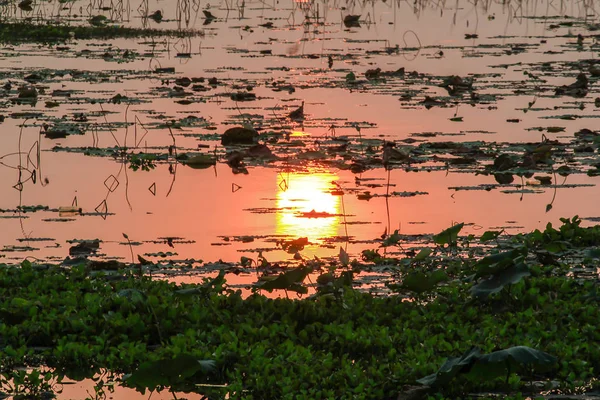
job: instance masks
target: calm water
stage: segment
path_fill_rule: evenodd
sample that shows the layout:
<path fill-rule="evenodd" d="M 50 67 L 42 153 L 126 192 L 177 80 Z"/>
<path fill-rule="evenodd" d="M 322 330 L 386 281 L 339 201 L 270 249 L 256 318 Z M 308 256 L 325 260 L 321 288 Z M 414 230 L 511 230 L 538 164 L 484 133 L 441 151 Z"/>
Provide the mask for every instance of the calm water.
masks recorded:
<path fill-rule="evenodd" d="M 197 1 L 61 1 L 34 2 L 32 11 L 21 10 L 13 0 L 0 4 L 1 21 L 26 20 L 87 25 L 90 17 L 104 15 L 110 24 L 189 32 L 188 37 L 164 36 L 145 39 L 73 40 L 60 44 L 6 44 L 0 47 L 0 122 L 0 262 L 17 263 L 27 257 L 60 263 L 78 240 L 101 240 L 96 257 L 131 261 L 137 255 L 169 265 L 201 267 L 206 262 L 233 262 L 261 255 L 271 261 L 290 261 L 295 255 L 282 249 L 281 242 L 307 237 L 309 244 L 300 251 L 302 258 L 335 257 L 343 246 L 354 258 L 364 249 L 379 248 L 382 235 L 396 230 L 405 235 L 434 234 L 456 222 L 467 222 L 464 233 L 480 234 L 489 229 L 505 229 L 508 234 L 527 231 L 578 213 L 589 225 L 598 216 L 597 187 L 598 140 L 573 136 L 582 128 L 596 129 L 598 84 L 589 69 L 600 49 L 594 37 L 598 17 L 593 2 L 528 1 L 524 2 L 457 2 L 224 1 L 213 3 Z M 257 129 L 278 160 L 245 159 L 247 174 L 227 164 L 227 153 L 244 147 L 221 147 L 220 136 L 228 128 L 245 124 Z M 555 140 L 551 156 L 526 177 L 496 178 L 487 172 L 498 154 L 511 154 L 516 160 L 545 140 Z M 581 71 L 590 79 L 586 96 L 555 96 L 555 88 L 573 83 Z M 410 153 L 411 163 L 398 162 L 388 171 L 382 163 L 384 141 L 396 142 L 400 154 Z M 190 168 L 175 155 L 198 153 L 217 156 L 217 165 L 202 169 Z M 92 381 L 65 384 L 60 398 L 84 398 L 93 392 Z M 440 85 L 452 74 L 474 82 L 472 87 L 454 94 Z M 38 95 L 35 104 L 20 104 L 21 86 L 34 86 Z M 256 274 L 227 275 L 228 282 L 242 286 L 254 282 Z M 174 282 L 196 282 L 199 274 L 168 275 Z M 117 386 L 114 398 L 136 398 L 134 392 Z M 157 157 L 151 164 L 135 165 L 141 152 Z M 232 101 L 237 93 L 255 93 L 253 101 Z M 304 102 L 303 122 L 288 118 Z M 443 102 L 443 106 L 425 107 L 427 96 Z M 359 24 L 343 24 L 347 15 L 359 16 Z M 535 177 L 550 178 L 555 186 L 539 185 Z M 146 17 L 159 10 L 163 16 L 161 23 Z M 566 178 L 554 172 L 567 165 L 571 172 Z M 373 274 L 361 274 L 363 283 L 378 278 Z M 206 21 L 204 11 L 209 11 L 217 18 Z M 208 264 L 210 276 L 220 265 Z M 165 392 L 151 398 L 172 398 Z"/>
<path fill-rule="evenodd" d="M 52 0 L 27 12 L 4 5 L 3 18 L 10 20 L 32 17 L 84 25 L 89 17 L 103 14 L 119 25 L 197 31 L 197 35 L 183 39 L 172 38 L 71 41 L 63 45 L 7 45 L 0 49 L 0 84 L 13 84 L 0 103 L 0 114 L 7 118 L 0 126 L 0 182 L 4 191 L 0 201 L 0 258 L 13 263 L 30 256 L 58 262 L 68 255 L 71 240 L 101 239 L 98 255 L 131 260 L 131 252 L 123 233 L 133 242 L 133 252 L 158 261 L 237 261 L 242 256 L 255 258 L 260 250 L 268 260 L 288 260 L 293 257 L 276 245 L 278 241 L 307 237 L 310 243 L 301 253 L 305 258 L 337 255 L 341 244 L 352 254 L 380 245 L 368 242 L 396 229 L 405 234 L 434 233 L 457 222 L 471 223 L 464 232 L 478 234 L 488 229 L 503 227 L 510 233 L 527 231 L 567 215 L 598 216 L 596 178 L 586 176 L 586 168 L 595 162 L 596 150 L 574 161 L 563 154 L 554 165 L 572 164 L 574 173 L 565 179 L 544 170 L 536 173 L 576 187 L 525 186 L 528 179 L 515 178 L 513 186 L 481 190 L 457 190 L 453 188 L 497 183 L 493 176 L 477 174 L 491 160 L 456 166 L 430 155 L 417 172 L 407 172 L 401 164 L 388 171 L 375 162 L 363 173 L 351 173 L 343 154 L 325 153 L 325 148 L 344 143 L 330 141 L 332 124 L 337 137 L 347 137 L 360 158 L 380 157 L 382 140 L 394 141 L 403 146 L 418 146 L 426 142 L 479 142 L 467 146 L 471 150 L 504 143 L 542 142 L 542 135 L 570 145 L 577 130 L 596 127 L 598 86 L 591 77 L 587 97 L 553 96 L 556 86 L 570 84 L 584 67 L 575 62 L 597 57 L 597 46 L 589 28 L 598 19 L 593 9 L 580 2 L 529 1 L 521 4 L 406 2 L 179 2 L 175 5 L 160 1 L 117 3 L 76 1 L 63 4 Z M 269 145 L 280 161 L 247 163 L 247 174 L 232 172 L 217 134 L 242 123 L 285 136 Z M 216 167 L 193 169 L 168 156 L 170 145 L 178 154 L 216 151 L 219 158 Z M 454 98 L 440 84 L 444 76 L 472 77 L 479 100 L 471 106 L 468 93 Z M 39 91 L 37 105 L 10 102 L 32 72 L 43 78 L 33 83 Z M 217 78 L 217 87 L 198 80 L 205 90 L 176 92 L 174 80 L 180 78 Z M 132 169 L 131 155 L 142 151 L 162 157 L 150 171 Z M 364 72 L 377 68 L 387 72 L 405 68 L 406 76 L 367 81 Z M 43 124 L 59 129 L 78 130 L 64 138 L 48 138 L 43 132 Z M 235 102 L 229 97 L 251 86 L 255 101 Z M 427 96 L 443 99 L 447 106 L 427 109 L 420 103 Z M 304 123 L 291 121 L 287 115 L 304 102 Z M 342 21 L 346 15 L 360 15 L 360 26 L 346 27 Z M 321 151 L 317 161 L 303 160 L 300 152 Z M 164 17 L 161 23 L 142 17 L 160 9 Z M 48 206 L 35 212 L 19 212 L 19 206 Z M 217 18 L 206 25 L 202 10 L 209 10 Z M 128 97 L 118 104 L 106 102 L 117 94 Z M 181 129 L 167 129 L 166 122 L 183 122 Z M 83 214 L 65 212 L 69 206 L 81 207 Z M 394 192 L 413 192 L 414 196 L 385 196 Z M 174 68 L 174 72 L 155 74 L 155 68 Z M 124 150 L 116 157 L 110 154 L 116 146 Z M 582 45 L 577 45 L 577 33 L 584 35 Z M 359 83 L 349 83 L 352 72 Z"/>

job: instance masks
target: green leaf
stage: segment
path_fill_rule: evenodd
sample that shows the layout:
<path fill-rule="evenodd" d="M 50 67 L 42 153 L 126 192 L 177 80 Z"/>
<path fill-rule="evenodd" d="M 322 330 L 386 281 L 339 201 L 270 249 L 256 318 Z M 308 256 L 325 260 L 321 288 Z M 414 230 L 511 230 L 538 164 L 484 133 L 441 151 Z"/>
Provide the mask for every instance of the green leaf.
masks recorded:
<path fill-rule="evenodd" d="M 10 306 L 16 308 L 27 308 L 31 306 L 32 302 L 29 300 L 23 298 L 15 297 L 13 298 L 12 298 L 10 302 Z"/>
<path fill-rule="evenodd" d="M 350 262 L 350 259 L 348 254 L 340 245 L 339 258 L 339 259 L 341 263 L 343 266 L 347 266 Z"/>
<path fill-rule="evenodd" d="M 476 277 L 482 277 L 495 274 L 522 260 L 527 253 L 527 249 L 524 245 L 515 249 L 508 251 L 490 255 L 483 258 L 477 262 L 474 266 L 476 270 Z"/>
<path fill-rule="evenodd" d="M 547 353 L 525 346 L 516 346 L 510 348 L 498 351 L 482 356 L 479 360 L 480 363 L 486 363 L 505 362 L 507 359 L 523 365 L 551 365 L 557 362 L 557 358 Z"/>
<path fill-rule="evenodd" d="M 137 255 L 138 261 L 141 265 L 154 265 L 154 263 L 153 262 L 146 259 L 139 255 Z"/>
<path fill-rule="evenodd" d="M 334 287 L 338 288 L 345 287 L 352 287 L 354 278 L 354 274 L 353 271 L 344 271 L 335 281 L 334 283 Z"/>
<path fill-rule="evenodd" d="M 485 298 L 492 294 L 499 292 L 507 285 L 517 283 L 524 277 L 530 275 L 530 272 L 527 266 L 523 263 L 519 263 L 504 270 L 495 275 L 491 278 L 483 281 L 477 284 L 471 288 L 472 295 Z"/>
<path fill-rule="evenodd" d="M 479 238 L 480 242 L 485 243 L 485 242 L 497 239 L 504 231 L 505 230 L 501 230 L 499 231 L 487 231 Z"/>
<path fill-rule="evenodd" d="M 464 226 L 464 223 L 460 223 L 452 226 L 444 230 L 438 234 L 433 236 L 433 239 L 436 244 L 442 245 L 447 244 L 451 245 L 456 243 L 459 233 Z"/>
<path fill-rule="evenodd" d="M 411 260 L 414 262 L 416 262 L 424 260 L 428 257 L 429 257 L 432 252 L 432 250 L 428 248 L 424 248 Z"/>
<path fill-rule="evenodd" d="M 517 346 L 506 349 L 497 351 L 483 356 L 477 348 L 473 348 L 463 354 L 460 358 L 450 357 L 440 368 L 436 373 L 417 380 L 418 383 L 433 387 L 440 387 L 446 385 L 459 374 L 466 373 L 471 377 L 477 378 L 490 379 L 500 376 L 505 376 L 508 368 L 508 372 L 514 371 L 525 366 L 531 367 L 532 366 L 546 368 L 553 366 L 557 362 L 557 358 L 546 353 L 526 346 Z"/>
<path fill-rule="evenodd" d="M 209 373 L 215 369 L 215 362 L 211 360 L 199 360 L 194 356 L 187 354 L 181 354 L 172 359 L 163 359 L 155 361 L 143 363 L 137 370 L 130 375 L 124 377 L 125 383 L 130 386 L 142 389 L 149 389 L 152 391 L 161 386 L 171 386 L 184 381 L 199 372 Z"/>
<path fill-rule="evenodd" d="M 264 290 L 271 292 L 276 289 L 289 290 L 304 294 L 308 293 L 308 289 L 301 284 L 307 276 L 312 272 L 312 268 L 308 267 L 299 267 L 289 271 L 281 273 L 274 279 L 264 281 L 258 284 L 258 288 Z"/>
<path fill-rule="evenodd" d="M 572 171 L 571 168 L 565 165 L 563 165 L 556 170 L 560 176 L 564 177 L 568 176 L 571 172 Z"/>
<path fill-rule="evenodd" d="M 223 270 L 221 270 L 218 275 L 218 276 L 212 279 L 208 279 L 204 284 L 189 288 L 181 289 L 174 292 L 176 296 L 187 297 L 202 294 L 206 294 L 210 292 L 219 292 L 223 290 L 223 286 L 226 282 L 225 276 L 226 272 Z"/>
<path fill-rule="evenodd" d="M 207 168 L 216 164 L 216 158 L 212 156 L 204 154 L 197 154 L 182 162 L 192 168 L 197 169 L 203 169 Z"/>
<path fill-rule="evenodd" d="M 146 295 L 140 291 L 136 289 L 123 289 L 116 293 L 118 297 L 124 297 L 126 298 L 134 304 L 141 304 L 145 303 Z"/>
<path fill-rule="evenodd" d="M 401 238 L 401 237 L 398 230 L 395 230 L 393 234 L 388 236 L 383 242 L 381 246 L 386 247 L 398 244 Z"/>
<path fill-rule="evenodd" d="M 478 348 L 473 347 L 468 351 L 464 353 L 461 357 L 450 357 L 439 369 L 436 373 L 417 380 L 418 383 L 432 387 L 443 386 L 450 382 L 454 377 L 460 373 L 470 369 L 473 364 L 477 361 L 481 354 Z"/>
<path fill-rule="evenodd" d="M 444 270 L 439 269 L 427 274 L 421 271 L 416 271 L 409 274 L 405 277 L 402 283 L 401 287 L 414 292 L 418 293 L 422 293 L 428 291 L 432 289 L 439 283 L 448 280 L 448 276 Z"/>
<path fill-rule="evenodd" d="M 507 372 L 515 372 L 525 366 L 528 366 L 528 372 L 531 368 L 531 366 L 542 367 L 542 369 L 550 367 L 557 362 L 557 358 L 547 353 L 525 346 L 516 346 L 510 348 L 497 351 L 481 356 L 473 367 L 469 375 L 482 378 L 491 379 L 502 376 L 506 376 Z"/>
<path fill-rule="evenodd" d="M 100 15 L 96 15 L 89 19 L 88 22 L 92 25 L 98 27 L 103 26 L 108 22 L 108 18 L 106 16 Z"/>
<path fill-rule="evenodd" d="M 544 244 L 544 249 L 549 252 L 552 253 L 557 253 L 562 252 L 568 249 L 570 246 L 569 242 L 563 241 L 554 241 L 545 245 Z"/>
<path fill-rule="evenodd" d="M 600 258 L 600 248 L 592 248 L 594 249 L 589 249 L 586 254 L 588 258 L 589 257 L 595 259 Z"/>

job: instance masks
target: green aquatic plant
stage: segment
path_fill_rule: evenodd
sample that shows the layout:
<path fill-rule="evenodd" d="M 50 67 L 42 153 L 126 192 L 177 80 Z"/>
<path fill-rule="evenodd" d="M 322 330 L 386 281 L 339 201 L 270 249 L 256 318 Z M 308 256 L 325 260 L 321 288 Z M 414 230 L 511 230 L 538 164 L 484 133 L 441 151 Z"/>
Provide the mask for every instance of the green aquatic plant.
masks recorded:
<path fill-rule="evenodd" d="M 74 39 L 76 40 L 97 39 L 126 38 L 171 36 L 176 37 L 202 35 L 201 31 L 187 31 L 165 30 L 133 28 L 109 25 L 99 18 L 92 19 L 91 26 L 54 25 L 50 24 L 36 24 L 28 22 L 0 22 L 0 42 L 5 43 L 36 42 L 46 43 L 59 42 L 63 42 Z"/>
<path fill-rule="evenodd" d="M 460 374 L 465 374 L 469 377 L 475 379 L 494 379 L 498 377 L 506 377 L 507 384 L 511 373 L 521 370 L 532 372 L 531 367 L 547 368 L 557 364 L 557 358 L 546 353 L 526 346 L 516 346 L 511 348 L 495 351 L 489 354 L 481 354 L 480 350 L 476 348 L 472 348 L 459 357 L 451 357 L 442 365 L 436 373 L 417 380 L 421 384 L 433 387 L 442 387 L 449 384 L 452 380 Z"/>
<path fill-rule="evenodd" d="M 157 156 L 153 154 L 145 154 L 142 153 L 138 154 L 132 154 L 129 159 L 129 168 L 135 171 L 141 170 L 147 172 L 154 169 L 156 166 L 155 161 L 157 160 Z"/>
<path fill-rule="evenodd" d="M 132 373 L 124 376 L 123 380 L 126 385 L 135 388 L 144 394 L 146 389 L 153 391 L 157 389 L 167 387 L 172 389 L 178 385 L 193 377 L 199 380 L 199 374 L 209 374 L 215 370 L 215 362 L 211 360 L 199 360 L 194 356 L 187 354 L 180 354 L 172 358 L 166 358 L 143 363 Z"/>
<path fill-rule="evenodd" d="M 597 282 L 574 277 L 575 264 L 562 262 L 571 254 L 579 254 L 583 267 L 597 265 L 596 248 L 600 227 L 582 227 L 580 218 L 563 219 L 562 226 L 504 238 L 490 251 L 467 246 L 476 239 L 455 235 L 456 248 L 450 253 L 439 247 L 426 248 L 386 265 L 400 270 L 399 293 L 380 297 L 356 290 L 363 266 L 356 259 L 343 268 L 338 260 L 331 264 L 310 262 L 258 283 L 247 296 L 227 285 L 225 270 L 198 285 L 179 285 L 137 274 L 138 264 L 117 263 L 109 271 L 83 264 L 67 266 L 36 265 L 27 261 L 18 266 L 0 265 L 0 363 L 5 379 L 20 368 L 47 367 L 57 375 L 79 380 L 95 376 L 103 369 L 126 376 L 123 383 L 139 390 L 211 391 L 215 397 L 285 398 L 288 394 L 310 398 L 396 398 L 403 388 L 419 381 L 428 386 L 427 393 L 438 398 L 456 398 L 472 392 L 509 391 L 505 398 L 517 398 L 526 391 L 525 378 L 557 383 L 562 391 L 571 392 L 588 384 L 600 369 L 596 324 L 599 315 Z M 529 275 L 524 279 L 507 279 L 509 289 L 491 290 L 487 287 L 526 264 Z M 300 299 L 263 297 L 261 291 L 280 293 L 285 290 L 306 293 L 313 288 L 317 294 Z M 483 301 L 472 296 L 473 289 L 490 291 Z M 552 254 L 557 260 L 546 264 L 539 261 L 540 254 Z M 309 272 L 325 267 L 313 286 Z M 173 373 L 160 370 L 159 365 L 178 364 Z M 272 264 L 259 262 L 260 268 L 273 268 Z M 479 253 L 479 257 L 464 256 L 465 252 Z M 159 268 L 148 263 L 145 268 Z"/>
<path fill-rule="evenodd" d="M 0 371 L 0 397 L 5 393 L 15 399 L 50 399 L 55 397 L 56 393 L 60 393 L 60 389 L 55 387 L 61 383 L 60 377 L 57 378 L 56 374 L 49 370 L 43 371 L 35 367 L 29 371 L 24 369 L 14 370 L 6 372 Z"/>
<path fill-rule="evenodd" d="M 452 226 L 444 230 L 438 234 L 434 235 L 433 239 L 436 244 L 440 245 L 444 245 L 446 244 L 450 247 L 456 245 L 456 240 L 457 242 L 458 235 L 464 226 L 464 223 L 460 223 Z"/>

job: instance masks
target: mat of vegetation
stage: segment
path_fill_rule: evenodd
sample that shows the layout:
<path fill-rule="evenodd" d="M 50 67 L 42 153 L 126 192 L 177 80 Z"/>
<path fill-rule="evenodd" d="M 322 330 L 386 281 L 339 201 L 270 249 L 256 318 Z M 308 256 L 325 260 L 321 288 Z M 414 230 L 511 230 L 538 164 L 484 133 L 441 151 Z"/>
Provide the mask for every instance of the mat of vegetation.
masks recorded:
<path fill-rule="evenodd" d="M 141 390 L 163 390 L 205 392 L 208 398 L 243 398 L 266 399 L 339 399 L 350 398 L 383 399 L 434 397 L 455 398 L 472 393 L 499 393 L 516 398 L 552 392 L 569 393 L 591 391 L 600 368 L 600 332 L 597 328 L 600 312 L 597 279 L 575 278 L 572 260 L 579 256 L 578 268 L 595 268 L 600 227 L 581 228 L 579 219 L 563 219 L 563 226 L 516 237 L 481 258 L 463 257 L 458 262 L 438 262 L 435 271 L 425 262 L 431 251 L 417 254 L 410 261 L 414 271 L 406 275 L 394 295 L 378 297 L 352 289 L 351 270 L 333 266 L 319 278 L 315 295 L 301 299 L 283 298 L 271 299 L 260 294 L 261 290 L 301 284 L 309 267 L 299 267 L 259 286 L 248 298 L 227 287 L 223 274 L 200 285 L 180 285 L 139 276 L 135 268 L 110 275 L 82 265 L 71 267 L 33 265 L 26 260 L 20 267 L 0 265 L 0 391 L 36 395 L 49 388 L 47 382 L 64 375 L 77 380 L 93 377 L 106 370 L 120 375 L 121 384 Z M 460 228 L 458 224 L 434 238 L 450 254 Z M 49 367 L 52 375 L 44 380 L 37 370 L 23 372 L 22 367 Z M 444 271 L 447 277 L 442 280 L 436 271 Z M 100 392 L 105 381 L 98 378 Z"/>
<path fill-rule="evenodd" d="M 152 37 L 163 36 L 193 36 L 199 32 L 189 31 L 161 30 L 143 28 L 132 28 L 113 25 L 105 25 L 104 19 L 98 18 L 96 19 L 102 23 L 93 24 L 89 26 L 60 25 L 52 24 L 35 24 L 27 22 L 0 22 L 0 42 L 5 43 L 32 42 L 40 42 L 45 43 L 58 41 L 59 42 L 74 39 L 102 39 Z"/>

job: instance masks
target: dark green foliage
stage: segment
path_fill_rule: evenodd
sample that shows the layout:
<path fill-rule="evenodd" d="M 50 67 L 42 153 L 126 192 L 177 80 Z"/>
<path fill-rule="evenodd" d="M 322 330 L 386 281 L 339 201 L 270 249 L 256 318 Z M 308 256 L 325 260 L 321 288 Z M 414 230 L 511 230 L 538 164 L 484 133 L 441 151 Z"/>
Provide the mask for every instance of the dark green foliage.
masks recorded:
<path fill-rule="evenodd" d="M 180 354 L 172 358 L 168 358 L 142 363 L 139 368 L 131 374 L 124 377 L 126 385 L 134 387 L 144 393 L 145 388 L 153 391 L 160 387 L 172 387 L 182 383 L 199 372 L 207 374 L 215 370 L 215 362 L 210 360 L 199 360 L 195 357 L 188 354 Z"/>
<path fill-rule="evenodd" d="M 279 274 L 276 278 L 264 281 L 257 286 L 260 289 L 271 292 L 276 289 L 284 290 L 288 290 L 300 293 L 308 293 L 308 289 L 304 286 L 301 285 L 304 280 L 312 270 L 310 267 L 299 267 Z"/>
<path fill-rule="evenodd" d="M 503 230 L 499 231 L 486 231 L 480 238 L 480 242 L 482 242 L 484 243 L 488 241 L 497 239 L 503 232 Z"/>
<path fill-rule="evenodd" d="M 418 383 L 433 387 L 446 385 L 455 377 L 460 373 L 466 371 L 468 372 L 472 366 L 481 356 L 480 350 L 476 348 L 472 348 L 460 357 L 451 357 L 446 360 L 436 373 L 417 380 Z"/>
<path fill-rule="evenodd" d="M 487 297 L 492 294 L 500 292 L 506 285 L 518 283 L 523 278 L 530 275 L 530 273 L 527 267 L 524 263 L 521 262 L 497 273 L 489 279 L 483 281 L 472 287 L 471 292 L 476 296 L 483 297 Z"/>
<path fill-rule="evenodd" d="M 448 277 L 444 270 L 438 269 L 437 270 L 427 273 L 419 271 L 412 272 L 405 277 L 402 283 L 401 287 L 414 292 L 419 293 L 429 291 L 435 287 L 439 283 L 448 280 Z"/>
<path fill-rule="evenodd" d="M 140 390 L 158 388 L 201 391 L 209 387 L 222 399 L 227 392 L 231 398 L 357 398 L 380 399 L 397 398 L 402 387 L 419 381 L 432 387 L 429 394 L 454 399 L 476 391 L 522 391 L 525 379 L 560 382 L 561 390 L 568 393 L 587 384 L 600 372 L 600 335 L 596 327 L 600 316 L 596 281 L 573 279 L 568 266 L 560 262 L 563 252 L 551 253 L 558 260 L 548 264 L 538 262 L 539 253 L 548 255 L 548 245 L 560 243 L 589 262 L 597 255 L 585 246 L 596 245 L 600 227 L 582 228 L 576 218 L 563 221 L 563 226 L 514 237 L 500 245 L 496 253 L 480 258 L 457 258 L 440 248 L 398 261 L 404 283 L 401 293 L 419 294 L 407 302 L 405 296 L 378 297 L 352 290 L 353 272 L 329 270 L 317 278 L 317 295 L 300 300 L 283 298 L 269 299 L 255 292 L 246 298 L 226 285 L 224 273 L 199 285 L 180 285 L 137 277 L 136 268 L 121 270 L 119 280 L 84 266 L 62 267 L 37 266 L 25 261 L 20 267 L 0 266 L 0 374 L 7 378 L 20 366 L 46 365 L 76 380 L 93 376 L 101 369 L 133 375 L 126 382 Z M 312 270 L 304 265 L 263 283 L 262 290 L 308 290 L 303 282 Z M 469 291 L 487 291 L 486 300 L 474 299 Z M 173 372 L 158 371 L 158 365 L 176 363 Z M 449 278 L 443 285 L 430 285 L 444 274 Z M 211 363 L 198 364 L 197 360 L 215 360 Z M 457 247 L 466 239 L 456 237 Z"/>
<path fill-rule="evenodd" d="M 132 154 L 129 160 L 129 168 L 135 171 L 140 170 L 148 172 L 148 171 L 153 170 L 156 166 L 155 162 L 158 158 L 152 154 L 147 154 L 141 153 L 139 154 Z"/>
<path fill-rule="evenodd" d="M 532 368 L 538 368 L 543 371 L 548 369 L 557 363 L 557 358 L 546 353 L 526 346 L 516 346 L 507 349 L 501 350 L 482 356 L 478 359 L 475 367 L 473 370 L 473 375 L 485 378 L 503 376 L 512 371 L 531 371 Z"/>
<path fill-rule="evenodd" d="M 464 223 L 460 223 L 452 226 L 444 230 L 438 234 L 434 235 L 433 239 L 436 244 L 443 245 L 445 244 L 452 245 L 456 244 L 457 239 L 460 232 L 464 226 Z"/>
<path fill-rule="evenodd" d="M 530 369 L 532 367 L 550 367 L 556 364 L 557 358 L 546 353 L 526 346 L 517 346 L 506 349 L 497 351 L 484 355 L 483 356 L 478 348 L 472 348 L 460 357 L 450 357 L 440 368 L 436 373 L 417 380 L 419 383 L 436 388 L 446 386 L 456 377 L 460 374 L 467 374 L 469 378 L 476 379 L 492 379 L 505 376 L 511 372 Z"/>
<path fill-rule="evenodd" d="M 40 42 L 44 43 L 57 42 L 62 42 L 72 39 L 105 39 L 125 37 L 145 37 L 190 35 L 194 33 L 185 33 L 178 31 L 172 31 L 149 29 L 144 29 L 130 28 L 100 24 L 89 26 L 47 25 L 20 22 L 0 22 L 0 42 L 16 43 L 21 42 Z"/>
<path fill-rule="evenodd" d="M 519 247 L 512 250 L 498 253 L 487 256 L 476 262 L 474 266 L 476 270 L 476 277 L 484 277 L 493 275 L 506 269 L 509 267 L 514 265 L 518 262 L 522 262 L 528 250 L 524 247 Z"/>

